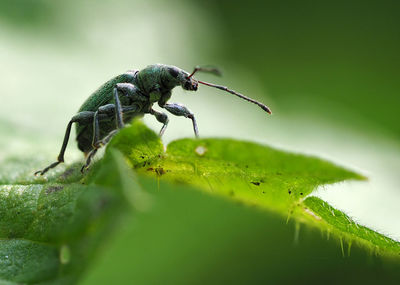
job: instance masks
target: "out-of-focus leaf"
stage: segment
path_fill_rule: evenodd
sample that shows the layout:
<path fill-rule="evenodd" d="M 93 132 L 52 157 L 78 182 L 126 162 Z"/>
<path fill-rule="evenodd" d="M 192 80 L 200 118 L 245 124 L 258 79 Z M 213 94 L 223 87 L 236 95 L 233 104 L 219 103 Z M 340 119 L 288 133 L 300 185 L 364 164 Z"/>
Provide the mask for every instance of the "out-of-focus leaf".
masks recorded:
<path fill-rule="evenodd" d="M 400 275 L 398 258 L 394 260 L 381 257 L 354 242 L 348 250 L 349 244 L 344 238 L 342 242 L 345 255 L 341 254 L 341 242 L 333 232 L 329 235 L 317 227 L 292 219 L 286 224 L 286 217 L 268 210 L 262 210 L 198 191 L 188 185 L 177 186 L 170 183 L 139 177 L 140 183 L 153 196 L 153 206 L 149 212 L 141 212 L 130 216 L 125 223 L 125 227 L 119 230 L 105 251 L 103 256 L 95 262 L 94 267 L 82 284 L 175 284 L 322 284 L 397 284 Z"/>
<path fill-rule="evenodd" d="M 141 198 L 135 183 L 134 173 L 130 169 L 119 152 L 111 149 L 104 158 L 104 162 L 95 169 L 84 181 L 77 165 L 73 165 L 65 170 L 55 171 L 47 177 L 33 177 L 33 171 L 41 165 L 34 165 L 31 159 L 4 158 L 1 165 L 0 190 L 0 280 L 6 284 L 34 283 L 63 284 L 75 283 L 95 255 L 99 246 L 118 223 L 121 215 L 127 207 L 127 193 L 134 197 L 137 205 Z"/>

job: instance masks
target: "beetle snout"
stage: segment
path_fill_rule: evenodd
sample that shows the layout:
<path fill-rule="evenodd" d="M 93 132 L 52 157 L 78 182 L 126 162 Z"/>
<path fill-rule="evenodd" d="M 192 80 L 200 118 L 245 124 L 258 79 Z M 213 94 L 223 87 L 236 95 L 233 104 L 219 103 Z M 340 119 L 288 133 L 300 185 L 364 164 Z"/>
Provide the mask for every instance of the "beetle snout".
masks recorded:
<path fill-rule="evenodd" d="M 183 86 L 184 89 L 186 90 L 193 91 L 197 91 L 198 87 L 198 82 L 193 80 L 187 80 Z"/>

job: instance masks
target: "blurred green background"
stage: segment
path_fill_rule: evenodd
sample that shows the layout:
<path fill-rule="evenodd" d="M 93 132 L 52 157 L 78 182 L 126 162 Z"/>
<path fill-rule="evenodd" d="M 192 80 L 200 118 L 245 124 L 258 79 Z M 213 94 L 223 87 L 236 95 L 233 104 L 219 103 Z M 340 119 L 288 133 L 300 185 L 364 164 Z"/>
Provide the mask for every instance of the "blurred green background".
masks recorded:
<path fill-rule="evenodd" d="M 398 117 L 399 95 L 399 16 L 399 3 L 395 1 L 265 1 L 251 0 L 244 2 L 216 1 L 202 1 L 202 6 L 218 19 L 224 38 L 225 47 L 217 56 L 252 70 L 263 88 L 267 90 L 282 111 L 301 112 L 311 112 L 344 124 L 351 122 L 352 127 L 359 128 L 354 121 L 361 120 L 365 128 L 380 127 L 388 131 L 398 139 L 400 135 L 400 126 Z"/>
<path fill-rule="evenodd" d="M 249 96 L 262 101 L 271 107 L 274 113 L 270 118 L 254 106 L 222 93 L 202 86 L 196 94 L 177 90 L 171 100 L 184 103 L 197 114 L 201 136 L 227 136 L 256 141 L 290 150 L 318 155 L 360 172 L 371 179 L 366 183 L 349 183 L 330 186 L 319 190 L 317 195 L 349 214 L 357 221 L 400 240 L 400 215 L 398 209 L 400 194 L 398 172 L 400 168 L 399 79 L 400 22 L 398 1 L 280 1 L 176 0 L 165 2 L 160 0 L 146 1 L 110 0 L 100 1 L 0 0 L 0 121 L 15 128 L 36 133 L 35 141 L 16 140 L 4 147 L 0 155 L 23 147 L 28 152 L 34 150 L 38 155 L 51 158 L 56 156 L 68 121 L 88 95 L 109 78 L 132 68 L 141 68 L 157 62 L 176 65 L 189 71 L 197 64 L 212 64 L 220 67 L 225 74 L 221 79 L 203 75 L 204 80 L 226 85 Z M 172 117 L 164 141 L 193 135 L 189 121 Z M 69 162 L 81 156 L 72 143 L 66 157 Z M 153 129 L 159 129 L 159 124 L 151 118 L 145 120 Z"/>

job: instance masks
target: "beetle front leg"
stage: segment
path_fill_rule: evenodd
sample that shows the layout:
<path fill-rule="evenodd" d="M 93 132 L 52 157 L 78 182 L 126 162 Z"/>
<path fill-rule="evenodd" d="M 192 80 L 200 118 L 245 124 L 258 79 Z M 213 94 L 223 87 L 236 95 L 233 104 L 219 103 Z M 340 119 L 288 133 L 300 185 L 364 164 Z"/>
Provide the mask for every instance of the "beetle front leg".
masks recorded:
<path fill-rule="evenodd" d="M 161 107 L 164 108 L 170 112 L 171 113 L 177 116 L 183 116 L 192 120 L 194 132 L 196 137 L 199 137 L 197 124 L 193 113 L 186 107 L 184 105 L 176 103 L 172 103 L 170 104 L 166 104 Z"/>
<path fill-rule="evenodd" d="M 150 114 L 154 115 L 159 122 L 162 123 L 163 123 L 163 125 L 159 133 L 160 138 L 164 133 L 167 126 L 169 122 L 169 118 L 168 117 L 165 113 L 159 112 L 153 109 L 150 109 Z"/>

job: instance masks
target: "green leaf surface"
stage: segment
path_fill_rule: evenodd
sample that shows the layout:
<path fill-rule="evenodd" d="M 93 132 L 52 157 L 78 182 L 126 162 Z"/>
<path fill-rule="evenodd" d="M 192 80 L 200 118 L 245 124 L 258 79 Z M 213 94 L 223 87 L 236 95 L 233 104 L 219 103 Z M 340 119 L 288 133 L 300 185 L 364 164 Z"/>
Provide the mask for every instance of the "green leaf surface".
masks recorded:
<path fill-rule="evenodd" d="M 141 123 L 135 122 L 132 127 L 124 129 L 110 147 L 118 148 L 127 157 L 138 173 L 153 177 L 160 180 L 193 186 L 213 195 L 221 196 L 278 213 L 289 219 L 293 218 L 313 225 L 324 231 L 333 231 L 337 237 L 345 239 L 350 243 L 357 242 L 384 254 L 395 255 L 400 254 L 400 244 L 369 229 L 359 226 L 344 214 L 339 211 L 335 210 L 326 203 L 319 203 L 316 197 L 306 197 L 320 185 L 329 184 L 351 179 L 360 180 L 366 180 L 363 176 L 315 157 L 281 151 L 270 147 L 248 142 L 237 141 L 230 139 L 183 139 L 175 141 L 169 144 L 165 152 L 163 152 L 156 135 L 151 136 Z M 135 141 L 138 137 L 146 138 L 146 144 L 158 146 L 152 149 L 150 158 L 145 154 L 139 154 L 134 150 L 135 144 L 129 149 L 130 142 Z M 326 213 L 338 212 L 334 219 Z"/>
<path fill-rule="evenodd" d="M 33 175 L 34 170 L 46 163 L 40 159 L 18 157 L 14 154 L 8 155 L 4 153 L 0 159 L 0 284 L 74 284 L 96 254 L 98 248 L 113 229 L 117 225 L 121 215 L 127 207 L 125 191 L 128 186 L 131 197 L 135 192 L 135 183 L 134 174 L 127 166 L 120 153 L 111 150 L 104 158 L 102 166 L 92 175 L 84 180 L 76 163 L 67 168 L 61 167 L 53 172 L 49 176 L 37 177 Z M 3 146 L 8 147 L 4 135 L 0 140 Z M 32 134 L 28 132 L 22 135 L 28 137 Z M 16 132 L 11 132 L 12 136 L 18 136 Z M 140 200 L 140 195 L 134 196 Z"/>
<path fill-rule="evenodd" d="M 142 171 L 152 172 L 159 175 L 161 170 L 162 178 L 170 181 L 191 184 L 214 194 L 229 196 L 241 201 L 271 209 L 285 211 L 295 202 L 309 194 L 318 186 L 348 179 L 362 179 L 361 176 L 320 159 L 297 154 L 288 153 L 254 143 L 237 141 L 229 139 L 204 139 L 200 140 L 182 139 L 171 143 L 168 147 L 165 155 L 150 165 L 141 168 Z M 154 171 L 149 170 L 153 165 Z"/>
<path fill-rule="evenodd" d="M 400 243 L 393 240 L 364 226 L 360 225 L 355 222 L 346 214 L 334 208 L 324 201 L 316 197 L 309 197 L 303 201 L 305 211 L 311 215 L 314 218 L 322 222 L 327 226 L 327 230 L 333 232 L 337 235 L 346 238 L 350 248 L 351 244 L 354 240 L 364 245 L 376 254 L 386 255 L 390 255 L 400 259 Z M 341 244 L 342 254 L 344 254 L 343 244 Z"/>

